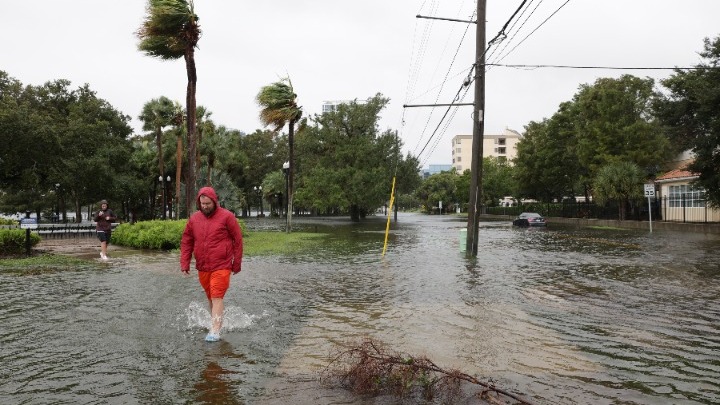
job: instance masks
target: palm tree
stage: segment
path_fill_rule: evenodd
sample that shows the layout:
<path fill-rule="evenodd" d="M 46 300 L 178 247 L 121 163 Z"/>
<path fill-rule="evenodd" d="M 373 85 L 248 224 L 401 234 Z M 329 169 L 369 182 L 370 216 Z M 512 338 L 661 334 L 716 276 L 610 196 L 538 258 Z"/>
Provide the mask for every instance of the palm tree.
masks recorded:
<path fill-rule="evenodd" d="M 138 48 L 149 56 L 156 57 L 166 60 L 172 60 L 184 57 L 188 79 L 186 97 L 188 149 L 188 161 L 185 198 L 188 215 L 194 207 L 196 175 L 195 171 L 196 149 L 196 89 L 197 77 L 194 54 L 201 32 L 198 22 L 198 17 L 194 12 L 194 0 L 148 0 L 147 16 L 136 34 L 140 40 Z"/>
<path fill-rule="evenodd" d="M 302 107 L 298 106 L 296 101 L 297 97 L 295 93 L 289 77 L 287 77 L 270 85 L 262 87 L 256 98 L 257 102 L 262 108 L 260 112 L 260 120 L 265 126 L 273 125 L 276 133 L 288 123 L 289 129 L 288 135 L 289 153 L 288 186 L 288 193 L 287 232 L 291 231 L 291 222 L 293 207 L 294 140 L 294 134 L 295 124 L 299 121 L 302 116 Z"/>
<path fill-rule="evenodd" d="M 600 168 L 594 180 L 594 196 L 598 203 L 604 204 L 607 201 L 617 201 L 619 210 L 619 219 L 624 220 L 626 216 L 626 206 L 630 199 L 637 199 L 642 197 L 642 185 L 644 181 L 644 175 L 642 171 L 635 163 L 623 161 L 608 164 Z"/>
<path fill-rule="evenodd" d="M 174 110 L 174 106 L 172 101 L 166 97 L 161 97 L 150 101 L 145 104 L 139 118 L 143 123 L 142 129 L 146 131 L 150 131 L 154 132 L 158 156 L 159 176 L 165 176 L 164 161 L 162 150 L 162 143 L 163 127 L 167 126 L 172 124 Z"/>

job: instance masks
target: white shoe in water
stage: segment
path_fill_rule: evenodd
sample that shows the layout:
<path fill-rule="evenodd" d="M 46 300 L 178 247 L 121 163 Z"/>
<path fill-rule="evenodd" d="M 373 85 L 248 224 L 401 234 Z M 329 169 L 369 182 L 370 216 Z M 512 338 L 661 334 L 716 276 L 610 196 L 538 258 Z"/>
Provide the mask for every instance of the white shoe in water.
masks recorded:
<path fill-rule="evenodd" d="M 220 340 L 220 337 L 218 332 L 211 332 L 206 335 L 205 340 L 207 342 L 216 342 Z"/>
<path fill-rule="evenodd" d="M 100 256 L 101 256 L 101 260 L 108 260 L 107 254 L 106 256 L 104 253 L 101 253 Z"/>

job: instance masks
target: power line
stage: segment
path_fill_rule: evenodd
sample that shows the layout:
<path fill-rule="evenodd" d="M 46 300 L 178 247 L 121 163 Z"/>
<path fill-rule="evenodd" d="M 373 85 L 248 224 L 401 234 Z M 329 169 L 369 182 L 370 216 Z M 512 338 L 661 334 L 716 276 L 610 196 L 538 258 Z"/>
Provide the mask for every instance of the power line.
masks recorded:
<path fill-rule="evenodd" d="M 715 69 L 720 69 L 720 67 L 709 67 L 705 66 L 687 67 L 627 67 L 605 66 L 584 66 L 562 65 L 536 64 L 537 65 L 525 64 L 510 64 L 486 63 L 485 66 L 508 67 L 512 68 L 525 69 L 551 68 L 568 69 L 595 69 L 618 70 L 686 70 Z"/>
<path fill-rule="evenodd" d="M 556 14 L 566 5 L 571 1 L 567 0 L 543 21 L 537 27 L 521 40 L 518 44 L 505 54 L 500 57 L 499 58 L 498 62 L 502 61 L 505 58 L 515 50 L 519 46 L 533 34 L 541 27 L 551 18 Z"/>
<path fill-rule="evenodd" d="M 525 14 L 528 11 L 534 0 L 531 0 L 515 22 L 514 22 L 509 31 L 513 33 L 509 40 L 503 46 L 499 51 L 498 58 L 513 41 L 517 35 L 523 28 L 528 21 L 534 14 L 537 9 L 543 2 L 543 0 L 540 0 L 536 5 L 534 9 L 527 15 L 518 28 L 514 32 L 513 31 L 518 22 Z M 500 48 L 495 48 L 486 58 L 491 61 L 496 52 Z"/>

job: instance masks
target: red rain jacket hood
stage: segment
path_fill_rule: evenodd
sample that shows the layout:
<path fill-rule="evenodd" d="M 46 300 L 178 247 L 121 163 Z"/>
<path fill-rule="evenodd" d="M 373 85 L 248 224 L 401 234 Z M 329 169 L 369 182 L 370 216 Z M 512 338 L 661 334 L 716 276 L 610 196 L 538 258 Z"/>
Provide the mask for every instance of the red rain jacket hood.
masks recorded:
<path fill-rule="evenodd" d="M 215 205 L 215 210 L 208 216 L 198 210 L 190 217 L 183 233 L 181 243 L 181 270 L 190 269 L 191 255 L 195 256 L 195 266 L 198 271 L 211 271 L 223 269 L 228 269 L 236 273 L 240 271 L 243 250 L 242 233 L 238 222 L 233 213 L 219 205 L 217 195 L 212 187 L 204 187 L 199 190 L 196 200 L 199 209 L 200 203 L 200 197 L 204 195 L 212 200 Z"/>

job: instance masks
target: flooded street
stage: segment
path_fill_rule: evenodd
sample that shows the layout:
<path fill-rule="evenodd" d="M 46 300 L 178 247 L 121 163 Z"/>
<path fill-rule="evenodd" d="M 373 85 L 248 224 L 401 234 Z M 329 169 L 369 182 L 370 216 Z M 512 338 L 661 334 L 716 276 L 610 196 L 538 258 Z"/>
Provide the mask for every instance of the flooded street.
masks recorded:
<path fill-rule="evenodd" d="M 203 341 L 209 322 L 206 301 L 195 275 L 187 278 L 180 273 L 177 253 L 110 250 L 111 260 L 70 271 L 34 275 L 0 271 L 0 404 L 392 404 L 392 398 L 358 398 L 345 391 L 321 386 L 317 379 L 335 345 L 368 336 L 381 340 L 394 350 L 427 356 L 440 366 L 459 369 L 540 404 L 720 404 L 720 236 L 693 233 L 577 228 L 549 225 L 548 229 L 516 229 L 507 222 L 481 223 L 478 259 L 469 261 L 459 249 L 459 233 L 467 224 L 453 217 L 403 214 L 392 226 L 387 255 L 381 259 L 385 223 L 380 217 L 358 225 L 343 219 L 294 222 L 294 229 L 330 234 L 313 253 L 292 257 L 251 257 L 244 259 L 243 272 L 233 277 L 226 299 L 226 320 L 221 342 L 209 344 Z M 250 228 L 278 225 L 270 220 L 247 219 Z M 252 244 L 251 231 L 245 243 Z"/>

